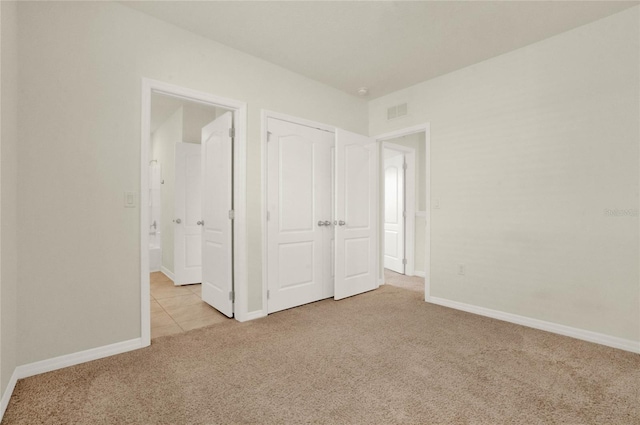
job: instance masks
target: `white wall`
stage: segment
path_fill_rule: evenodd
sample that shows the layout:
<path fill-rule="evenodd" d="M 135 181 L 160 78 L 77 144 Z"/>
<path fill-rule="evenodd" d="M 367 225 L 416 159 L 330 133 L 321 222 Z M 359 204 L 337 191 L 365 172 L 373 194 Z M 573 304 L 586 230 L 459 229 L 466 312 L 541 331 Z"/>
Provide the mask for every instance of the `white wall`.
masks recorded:
<path fill-rule="evenodd" d="M 217 116 L 222 115 L 225 111 L 224 109 L 207 106 L 186 101 L 184 105 L 183 124 L 183 142 L 190 143 L 201 144 L 202 128 L 213 121 Z"/>
<path fill-rule="evenodd" d="M 265 108 L 365 133 L 367 129 L 367 110 L 365 101 L 160 21 L 114 2 L 20 2 L 18 7 L 20 76 L 18 167 L 18 273 L 20 288 L 18 307 L 20 364 L 140 337 L 139 244 L 140 210 L 123 207 L 123 191 L 138 190 L 140 181 L 140 146 L 141 78 L 148 77 L 248 103 L 248 152 L 247 165 L 249 310 L 261 310 L 261 201 L 260 110 Z"/>
<path fill-rule="evenodd" d="M 165 182 L 161 186 L 161 220 L 160 224 L 162 251 L 162 267 L 171 273 L 174 273 L 174 230 L 175 184 L 175 149 L 176 143 L 181 143 L 183 139 L 183 107 L 179 107 L 152 135 L 151 140 L 152 149 L 151 158 L 157 160 L 161 170 L 161 180 Z"/>
<path fill-rule="evenodd" d="M 431 202 L 439 200 L 441 209 L 431 209 L 431 295 L 437 297 L 583 329 L 633 341 L 640 340 L 638 216 L 639 100 L 639 6 L 518 50 L 417 85 L 370 102 L 370 134 L 375 135 L 429 121 L 431 125 Z M 410 116 L 386 122 L 386 107 L 407 101 Z M 607 216 L 607 210 L 631 210 L 631 215 Z M 457 275 L 458 264 L 466 265 L 466 276 Z"/>
<path fill-rule="evenodd" d="M 17 363 L 16 357 L 17 345 L 17 237 L 16 233 L 17 221 L 17 88 L 17 2 L 3 1 L 0 4 L 0 38 L 1 42 L 0 85 L 1 98 L 0 115 L 0 241 L 0 376 L 0 396 L 4 395 L 9 381 Z"/>

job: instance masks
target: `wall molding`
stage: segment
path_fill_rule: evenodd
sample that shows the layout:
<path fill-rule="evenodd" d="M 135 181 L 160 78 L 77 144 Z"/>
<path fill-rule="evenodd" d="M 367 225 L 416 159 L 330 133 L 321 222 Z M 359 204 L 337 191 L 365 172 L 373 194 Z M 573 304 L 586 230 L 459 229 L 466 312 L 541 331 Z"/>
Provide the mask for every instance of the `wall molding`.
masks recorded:
<path fill-rule="evenodd" d="M 265 311 L 262 310 L 258 310 L 250 312 L 249 312 L 245 314 L 243 318 L 236 317 L 237 321 L 244 322 L 254 320 L 268 316 L 263 312 Z"/>
<path fill-rule="evenodd" d="M 14 390 L 18 380 L 17 369 L 14 370 L 7 386 L 4 391 L 2 398 L 0 401 L 0 421 L 1 421 L 8 406 L 9 402 Z"/>
<path fill-rule="evenodd" d="M 133 339 L 69 354 L 19 366 L 16 368 L 15 372 L 17 379 L 21 379 L 43 373 L 48 372 L 83 363 L 146 347 L 141 337 Z"/>
<path fill-rule="evenodd" d="M 162 273 L 167 277 L 173 282 L 175 282 L 175 275 L 164 266 L 161 266 L 160 271 Z"/>
<path fill-rule="evenodd" d="M 0 401 L 0 421 L 5 412 L 18 380 L 32 376 L 107 357 L 146 347 L 142 337 L 133 339 L 95 348 L 73 353 L 19 366 L 15 368 L 13 373 Z"/>
<path fill-rule="evenodd" d="M 640 354 L 640 341 L 635 341 L 568 326 L 495 310 L 464 303 L 437 297 L 430 296 L 427 301 L 428 302 L 442 306 L 504 321 L 557 334 L 574 338 Z"/>

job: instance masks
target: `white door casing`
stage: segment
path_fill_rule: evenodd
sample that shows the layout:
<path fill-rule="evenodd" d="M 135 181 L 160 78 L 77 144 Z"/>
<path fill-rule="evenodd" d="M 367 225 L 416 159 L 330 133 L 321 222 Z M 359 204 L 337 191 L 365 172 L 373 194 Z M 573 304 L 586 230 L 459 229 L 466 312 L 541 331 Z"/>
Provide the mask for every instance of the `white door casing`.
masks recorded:
<path fill-rule="evenodd" d="M 341 299 L 377 288 L 378 226 L 377 214 L 378 210 L 378 148 L 374 139 L 337 128 L 336 133 L 336 164 L 335 175 L 336 207 L 335 218 L 337 222 L 335 238 L 335 299 Z"/>
<path fill-rule="evenodd" d="M 201 218 L 201 153 L 199 145 L 188 143 L 175 143 L 175 186 L 174 209 L 174 267 L 175 285 L 181 285 L 198 283 L 202 280 L 201 229 L 197 223 Z"/>
<path fill-rule="evenodd" d="M 384 149 L 384 267 L 398 273 L 405 274 L 405 268 L 404 261 L 405 257 L 405 192 L 404 153 L 388 149 Z"/>
<path fill-rule="evenodd" d="M 230 213 L 233 209 L 232 151 L 233 147 L 233 141 L 229 131 L 233 125 L 233 112 L 227 112 L 206 126 L 202 130 L 201 156 L 202 160 L 202 221 L 201 227 L 202 237 L 202 300 L 229 317 L 233 317 L 233 268 L 232 221 Z"/>
<path fill-rule="evenodd" d="M 335 136 L 329 132 L 268 117 L 267 124 L 268 135 L 267 150 L 267 209 L 269 217 L 267 223 L 267 263 L 268 313 L 274 312 L 330 297 L 333 293 L 331 240 L 333 236 L 332 156 Z"/>

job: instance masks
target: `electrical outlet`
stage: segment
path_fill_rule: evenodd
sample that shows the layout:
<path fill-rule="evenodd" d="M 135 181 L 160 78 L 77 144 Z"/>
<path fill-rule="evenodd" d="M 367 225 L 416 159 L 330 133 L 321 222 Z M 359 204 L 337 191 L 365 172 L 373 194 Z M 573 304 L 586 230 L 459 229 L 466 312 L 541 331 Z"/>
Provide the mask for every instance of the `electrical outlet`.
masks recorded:
<path fill-rule="evenodd" d="M 464 276 L 466 271 L 466 269 L 465 265 L 460 264 L 459 266 L 458 264 L 458 275 L 460 275 Z"/>

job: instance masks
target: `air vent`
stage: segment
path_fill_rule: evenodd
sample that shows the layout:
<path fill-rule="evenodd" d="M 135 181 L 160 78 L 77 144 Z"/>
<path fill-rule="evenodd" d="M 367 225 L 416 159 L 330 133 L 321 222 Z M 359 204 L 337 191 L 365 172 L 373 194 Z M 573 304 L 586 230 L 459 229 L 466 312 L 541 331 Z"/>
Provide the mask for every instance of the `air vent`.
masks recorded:
<path fill-rule="evenodd" d="M 401 117 L 406 116 L 408 112 L 407 103 L 401 103 L 403 104 L 396 105 L 388 108 L 387 111 L 387 120 L 390 120 Z"/>

